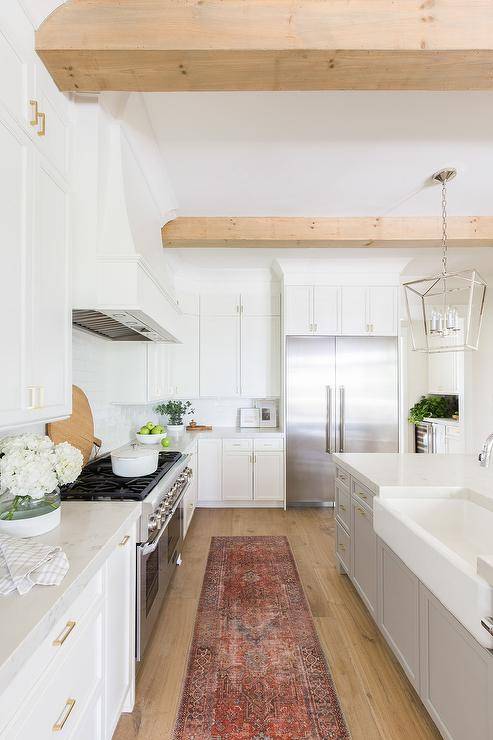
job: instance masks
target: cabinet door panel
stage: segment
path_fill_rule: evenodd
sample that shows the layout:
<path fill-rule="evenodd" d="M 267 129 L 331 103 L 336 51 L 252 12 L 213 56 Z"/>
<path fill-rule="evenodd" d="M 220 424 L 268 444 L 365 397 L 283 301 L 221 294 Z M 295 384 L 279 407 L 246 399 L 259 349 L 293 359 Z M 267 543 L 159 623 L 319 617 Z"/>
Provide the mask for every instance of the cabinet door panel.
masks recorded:
<path fill-rule="evenodd" d="M 260 397 L 279 396 L 280 392 L 280 321 L 278 317 L 259 317 L 243 316 L 241 327 L 241 392 L 243 396 Z"/>
<path fill-rule="evenodd" d="M 453 394 L 458 392 L 457 385 L 457 353 L 453 352 L 445 352 L 443 353 L 434 353 L 428 354 L 428 392 L 441 394 L 448 393 Z"/>
<path fill-rule="evenodd" d="M 315 333 L 320 334 L 332 335 L 340 333 L 340 289 L 337 287 L 315 286 L 313 296 L 313 320 Z"/>
<path fill-rule="evenodd" d="M 341 332 L 343 335 L 348 334 L 363 335 L 368 333 L 367 291 L 366 287 L 341 287 Z"/>
<path fill-rule="evenodd" d="M 387 335 L 394 336 L 398 334 L 397 325 L 397 289 L 394 287 L 373 287 L 368 289 L 369 311 L 369 321 L 371 325 L 371 333 L 378 335 Z"/>
<path fill-rule="evenodd" d="M 252 500 L 253 496 L 253 484 L 252 455 L 244 452 L 235 453 L 226 451 L 223 456 L 222 482 L 223 500 Z"/>
<path fill-rule="evenodd" d="M 239 370 L 238 366 L 239 354 L 239 319 L 235 317 L 201 317 L 200 322 L 200 395 L 208 397 L 232 397 L 239 394 Z"/>
<path fill-rule="evenodd" d="M 134 654 L 135 596 L 135 538 L 134 525 L 131 530 L 124 536 L 130 539 L 122 539 L 108 559 L 106 567 L 106 624 L 105 628 L 106 662 L 106 693 L 106 737 L 111 737 L 120 716 L 128 692 L 132 691 Z"/>
<path fill-rule="evenodd" d="M 71 355 L 71 310 L 69 288 L 68 198 L 65 187 L 45 164 L 44 160 L 38 159 L 35 187 L 35 223 L 30 270 L 30 299 L 28 344 L 30 357 L 28 361 L 29 375 L 29 385 L 41 387 L 45 393 L 38 400 L 40 406 L 39 413 L 40 418 L 49 418 L 70 413 L 71 401 L 70 361 Z"/>
<path fill-rule="evenodd" d="M 255 500 L 269 500 L 282 501 L 284 498 L 283 476 L 284 468 L 284 457 L 282 452 L 256 452 L 254 457 L 255 461 L 254 466 L 254 496 Z"/>
<path fill-rule="evenodd" d="M 374 619 L 376 619 L 377 603 L 377 583 L 376 538 L 373 528 L 372 514 L 353 500 L 352 505 L 352 523 L 351 532 L 352 554 L 352 578 L 353 582 Z"/>
<path fill-rule="evenodd" d="M 200 439 L 198 442 L 198 501 L 219 501 L 222 499 L 221 486 L 222 448 L 220 439 Z"/>
<path fill-rule="evenodd" d="M 34 69 L 34 30 L 18 2 L 8 2 L 0 4 L 0 66 L 2 73 L 0 80 L 0 100 L 9 112 L 21 125 L 29 130 L 32 111 L 29 102 L 33 97 Z"/>
<path fill-rule="evenodd" d="M 171 395 L 170 362 L 170 349 L 168 345 L 163 343 L 155 343 L 147 345 L 148 359 L 148 401 L 158 401 Z"/>
<path fill-rule="evenodd" d="M 285 290 L 285 334 L 298 334 L 302 335 L 311 333 L 311 329 L 313 309 L 313 288 L 310 286 L 287 286 Z"/>
<path fill-rule="evenodd" d="M 379 625 L 384 636 L 402 666 L 413 686 L 419 691 L 419 582 L 417 578 L 391 550 L 383 542 L 378 541 L 379 602 Z"/>
<path fill-rule="evenodd" d="M 278 292 L 273 292 L 269 289 L 262 292 L 258 291 L 246 292 L 242 292 L 241 299 L 242 314 L 250 316 L 280 316 L 280 296 Z"/>
<path fill-rule="evenodd" d="M 421 650 L 421 698 L 444 737 L 454 740 L 485 740 L 493 737 L 493 715 L 491 704 L 493 658 L 490 652 L 479 645 L 431 593 L 421 583 L 420 588 L 420 607 L 421 615 L 420 628 Z"/>
<path fill-rule="evenodd" d="M 199 394 L 199 320 L 198 316 L 188 315 L 183 315 L 180 320 L 181 324 L 181 334 L 182 344 L 171 345 L 170 349 L 172 354 L 172 379 L 173 393 L 180 398 L 196 398 Z"/>
<path fill-rule="evenodd" d="M 68 102 L 65 96 L 59 92 L 43 64 L 37 59 L 35 68 L 36 82 L 36 91 L 35 96 L 38 101 L 38 110 L 44 114 L 44 124 L 45 134 L 41 137 L 37 137 L 36 141 L 41 151 L 57 169 L 63 177 L 67 178 L 69 173 L 69 135 Z M 41 127 L 39 123 L 37 131 Z"/>
<path fill-rule="evenodd" d="M 28 138 L 0 119 L 0 156 L 2 163 L 2 177 L 0 181 L 0 241 L 2 245 L 0 252 L 1 273 L 4 277 L 0 294 L 0 303 L 5 320 L 2 327 L 2 365 L 0 389 L 0 426 L 9 426 L 27 421 L 30 415 L 27 410 L 28 398 L 26 372 L 25 318 L 27 257 L 30 235 L 28 216 L 30 203 L 29 186 L 32 176 L 32 160 Z"/>

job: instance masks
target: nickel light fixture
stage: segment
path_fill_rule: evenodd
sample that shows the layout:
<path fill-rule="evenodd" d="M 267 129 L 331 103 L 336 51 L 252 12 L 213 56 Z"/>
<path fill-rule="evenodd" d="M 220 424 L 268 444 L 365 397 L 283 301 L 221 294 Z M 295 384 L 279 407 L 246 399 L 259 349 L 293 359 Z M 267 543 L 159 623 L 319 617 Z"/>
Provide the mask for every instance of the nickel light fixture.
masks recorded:
<path fill-rule="evenodd" d="M 432 180 L 441 184 L 442 194 L 442 269 L 441 274 L 404 283 L 407 312 L 413 346 L 413 350 L 431 353 L 470 350 L 477 350 L 483 314 L 486 289 L 486 283 L 475 269 L 470 269 L 449 273 L 447 262 L 447 183 L 456 176 L 456 169 L 448 168 L 434 174 Z"/>

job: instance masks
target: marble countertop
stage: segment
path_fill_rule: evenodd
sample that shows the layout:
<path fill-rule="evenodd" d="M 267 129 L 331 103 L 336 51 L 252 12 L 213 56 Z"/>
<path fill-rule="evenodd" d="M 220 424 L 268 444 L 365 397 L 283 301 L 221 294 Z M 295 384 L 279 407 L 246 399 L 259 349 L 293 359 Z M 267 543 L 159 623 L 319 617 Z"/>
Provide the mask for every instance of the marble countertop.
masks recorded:
<path fill-rule="evenodd" d="M 125 534 L 128 527 L 140 517 L 141 504 L 133 502 L 62 502 L 62 515 L 60 527 L 33 539 L 47 544 L 58 545 L 63 549 L 69 560 L 69 571 L 59 586 L 35 586 L 24 596 L 15 593 L 0 597 L 0 626 L 2 637 L 0 644 L 0 693 L 47 635 L 54 623 L 60 619 L 98 570 Z"/>
<path fill-rule="evenodd" d="M 418 486 L 423 487 L 444 486 L 470 489 L 493 502 L 493 467 L 481 468 L 476 455 L 452 454 L 380 453 L 336 453 L 333 458 L 377 494 L 385 487 L 409 487 Z"/>

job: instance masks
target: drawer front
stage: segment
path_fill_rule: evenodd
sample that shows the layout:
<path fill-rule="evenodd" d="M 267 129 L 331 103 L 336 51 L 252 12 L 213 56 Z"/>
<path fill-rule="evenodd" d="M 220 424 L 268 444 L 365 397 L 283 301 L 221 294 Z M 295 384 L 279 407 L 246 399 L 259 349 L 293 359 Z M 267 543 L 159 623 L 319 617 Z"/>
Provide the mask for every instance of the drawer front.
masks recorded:
<path fill-rule="evenodd" d="M 461 437 L 462 435 L 462 431 L 460 427 L 452 426 L 446 426 L 445 430 L 446 436 L 453 437 Z"/>
<path fill-rule="evenodd" d="M 251 452 L 253 449 L 253 439 L 223 439 L 223 451 L 232 451 L 236 452 L 240 451 Z"/>
<path fill-rule="evenodd" d="M 359 502 L 365 504 L 369 509 L 373 509 L 373 499 L 375 494 L 370 491 L 367 487 L 362 484 L 357 480 L 353 478 L 352 481 L 352 492 Z"/>
<path fill-rule="evenodd" d="M 336 478 L 337 482 L 343 485 L 349 489 L 350 483 L 350 475 L 342 468 L 336 465 Z"/>
<path fill-rule="evenodd" d="M 21 707 L 7 735 L 8 739 L 23 740 L 34 737 L 38 740 L 46 740 L 56 737 L 71 737 L 85 713 L 89 702 L 100 685 L 103 671 L 103 612 L 99 605 L 86 619 L 79 635 L 56 670 L 48 670 L 46 676 L 28 699 Z"/>
<path fill-rule="evenodd" d="M 254 449 L 257 451 L 278 451 L 284 449 L 284 442 L 283 438 L 258 438 L 254 440 Z"/>
<path fill-rule="evenodd" d="M 351 549 L 350 536 L 341 524 L 337 521 L 336 526 L 336 553 L 343 566 L 346 570 L 348 574 L 351 572 Z"/>
<path fill-rule="evenodd" d="M 57 621 L 36 651 L 23 665 L 20 670 L 0 697 L 0 736 L 3 725 L 2 718 L 8 719 L 16 709 L 25 699 L 39 678 L 49 669 L 53 660 L 53 669 L 56 670 L 80 635 L 86 616 L 98 601 L 102 600 L 102 573 L 100 570 L 92 579 L 81 594 L 63 616 Z"/>
<path fill-rule="evenodd" d="M 345 488 L 338 483 L 337 482 L 335 487 L 336 495 L 336 515 L 350 532 L 351 511 L 350 513 L 350 494 Z"/>

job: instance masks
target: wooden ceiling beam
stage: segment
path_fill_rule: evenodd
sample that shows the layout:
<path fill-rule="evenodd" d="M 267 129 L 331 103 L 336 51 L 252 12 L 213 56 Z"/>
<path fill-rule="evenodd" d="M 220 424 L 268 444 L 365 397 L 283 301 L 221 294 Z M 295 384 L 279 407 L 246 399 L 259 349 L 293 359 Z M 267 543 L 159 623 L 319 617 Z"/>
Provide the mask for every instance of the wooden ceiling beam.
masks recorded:
<path fill-rule="evenodd" d="M 493 89 L 493 3 L 489 0 L 369 0 L 241 0 L 86 0 L 67 0 L 46 19 L 36 34 L 36 49 L 61 90 L 70 91 L 313 90 L 486 90 Z"/>
<path fill-rule="evenodd" d="M 441 219 L 433 217 L 331 217 L 317 218 L 295 217 L 179 217 L 162 227 L 162 239 L 164 248 L 286 248 L 290 247 L 313 248 L 439 247 L 441 243 Z M 493 216 L 460 216 L 448 218 L 449 247 L 493 247 Z"/>

